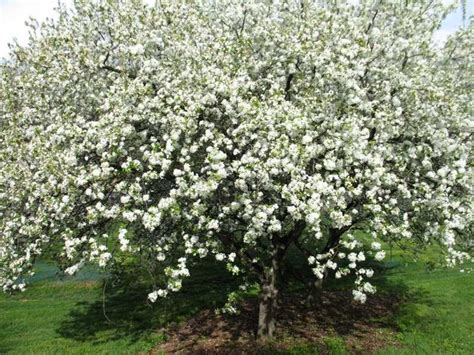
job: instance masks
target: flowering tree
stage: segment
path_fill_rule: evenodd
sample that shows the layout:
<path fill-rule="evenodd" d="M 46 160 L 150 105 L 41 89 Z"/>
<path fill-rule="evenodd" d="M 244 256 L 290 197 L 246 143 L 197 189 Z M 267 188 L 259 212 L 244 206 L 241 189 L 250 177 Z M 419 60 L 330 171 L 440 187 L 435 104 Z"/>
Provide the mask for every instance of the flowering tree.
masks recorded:
<path fill-rule="evenodd" d="M 257 278 L 260 284 L 259 336 L 273 335 L 281 272 L 289 246 L 295 246 L 305 254 L 317 280 L 332 276 L 355 275 L 354 298 L 362 302 L 376 289 L 367 280 L 375 273 L 361 264 L 367 257 L 383 260 L 385 242 L 407 240 L 413 248 L 435 243 L 443 245 L 450 266 L 470 257 L 472 245 L 473 198 L 472 139 L 472 92 L 474 25 L 462 29 L 441 48 L 433 44 L 433 33 L 449 10 L 439 1 L 361 1 L 357 2 L 285 1 L 194 1 L 148 6 L 139 1 L 105 1 L 77 0 L 73 11 L 60 7 L 58 20 L 39 25 L 33 23 L 28 46 L 12 45 L 11 59 L 0 67 L 0 282 L 5 292 L 25 288 L 21 277 L 30 270 L 36 257 L 53 245 L 62 247 L 60 257 L 69 263 L 66 272 L 73 273 L 88 261 L 109 268 L 119 255 L 141 256 L 154 273 L 165 275 L 165 281 L 148 291 L 151 302 L 181 288 L 182 279 L 189 275 L 188 266 L 207 256 L 213 256 L 234 274 Z"/>

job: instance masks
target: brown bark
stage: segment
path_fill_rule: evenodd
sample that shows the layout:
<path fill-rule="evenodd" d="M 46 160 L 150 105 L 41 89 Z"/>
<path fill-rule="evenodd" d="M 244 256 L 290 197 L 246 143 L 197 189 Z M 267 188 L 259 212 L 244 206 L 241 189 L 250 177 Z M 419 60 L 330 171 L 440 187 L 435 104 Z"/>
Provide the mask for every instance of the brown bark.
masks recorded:
<path fill-rule="evenodd" d="M 307 306 L 311 306 L 315 304 L 320 298 L 322 293 L 323 287 L 323 283 L 324 279 L 317 279 L 309 282 L 308 283 L 308 293 L 306 297 L 305 303 Z"/>
<path fill-rule="evenodd" d="M 281 271 L 281 266 L 289 246 L 292 243 L 299 238 L 305 227 L 305 222 L 298 222 L 289 233 L 280 238 L 275 237 L 272 243 L 271 264 L 269 268 L 265 269 L 261 277 L 261 288 L 257 336 L 262 339 L 273 337 L 276 325 L 276 316 L 277 312 L 279 291 L 278 286 L 278 277 Z"/>
<path fill-rule="evenodd" d="M 262 287 L 260 299 L 259 310 L 258 327 L 257 336 L 260 338 L 269 338 L 273 337 L 276 324 L 276 316 L 278 299 L 277 276 L 279 269 L 278 261 L 274 258 L 271 269 L 266 272 L 262 283 Z"/>

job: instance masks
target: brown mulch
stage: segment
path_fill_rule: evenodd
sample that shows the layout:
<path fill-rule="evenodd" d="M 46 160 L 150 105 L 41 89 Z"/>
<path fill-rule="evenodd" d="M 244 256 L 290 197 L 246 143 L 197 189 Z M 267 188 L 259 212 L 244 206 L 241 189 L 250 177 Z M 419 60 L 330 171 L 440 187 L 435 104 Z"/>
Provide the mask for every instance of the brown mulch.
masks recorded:
<path fill-rule="evenodd" d="M 319 300 L 309 307 L 305 305 L 303 297 L 295 295 L 287 296 L 281 300 L 275 340 L 270 343 L 263 343 L 255 339 L 258 306 L 256 300 L 248 300 L 240 306 L 241 313 L 235 316 L 227 315 L 218 315 L 212 310 L 202 311 L 188 321 L 166 330 L 167 340 L 152 350 L 150 354 L 253 354 L 283 352 L 294 345 L 316 344 L 323 353 L 328 352 L 326 340 L 330 337 L 342 338 L 348 351 L 355 354 L 363 353 L 367 354 L 388 346 L 398 346 L 395 336 L 396 330 L 390 320 L 402 301 L 394 296 L 376 295 L 369 297 L 365 305 L 353 302 L 350 292 L 342 291 L 325 291 Z"/>

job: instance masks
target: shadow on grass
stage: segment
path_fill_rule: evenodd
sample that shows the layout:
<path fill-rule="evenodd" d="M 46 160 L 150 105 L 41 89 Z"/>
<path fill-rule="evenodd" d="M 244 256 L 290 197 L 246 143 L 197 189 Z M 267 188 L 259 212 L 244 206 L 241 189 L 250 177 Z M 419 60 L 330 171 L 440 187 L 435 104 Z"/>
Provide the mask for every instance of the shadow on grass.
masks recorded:
<path fill-rule="evenodd" d="M 144 338 L 148 335 L 156 334 L 162 328 L 189 318 L 204 309 L 215 309 L 222 306 L 226 301 L 228 293 L 237 288 L 237 281 L 220 265 L 206 263 L 195 270 L 191 270 L 192 277 L 184 281 L 182 290 L 152 304 L 147 301 L 147 292 L 151 287 L 141 281 L 139 276 L 132 274 L 122 275 L 122 281 L 113 285 L 108 285 L 105 289 L 104 297 L 94 302 L 79 302 L 62 323 L 57 331 L 63 337 L 81 341 L 100 343 L 123 338 L 127 339 L 132 343 Z"/>
<path fill-rule="evenodd" d="M 258 311 L 256 298 L 242 301 L 240 316 L 215 315 L 214 310 L 224 305 L 228 293 L 236 289 L 239 283 L 219 264 L 208 262 L 191 271 L 191 277 L 184 283 L 181 291 L 151 305 L 146 301 L 146 290 L 151 288 L 143 285 L 134 274 L 127 275 L 128 281 L 108 287 L 105 296 L 105 314 L 102 300 L 78 303 L 57 331 L 61 336 L 80 341 L 99 343 L 123 338 L 132 343 L 150 336 L 165 334 L 167 339 L 157 350 L 168 352 L 182 351 L 196 353 L 220 352 L 233 353 L 277 353 L 286 347 L 282 344 L 272 345 L 256 343 L 254 339 Z M 353 279 L 331 280 L 320 297 L 310 308 L 305 303 L 305 290 L 301 280 L 308 276 L 307 271 L 297 265 L 292 272 L 300 277 L 289 279 L 289 286 L 282 295 L 278 320 L 277 339 L 292 339 L 288 344 L 310 343 L 327 349 L 325 342 L 328 337 L 342 338 L 351 348 L 375 351 L 392 341 L 381 335 L 381 329 L 393 334 L 399 330 L 398 316 L 406 303 L 429 304 L 427 294 L 419 290 L 409 289 L 404 283 L 391 281 L 384 273 L 389 269 L 372 265 L 380 276 L 374 282 L 379 290 L 378 294 L 369 297 L 367 303 L 363 305 L 353 302 L 351 291 Z"/>

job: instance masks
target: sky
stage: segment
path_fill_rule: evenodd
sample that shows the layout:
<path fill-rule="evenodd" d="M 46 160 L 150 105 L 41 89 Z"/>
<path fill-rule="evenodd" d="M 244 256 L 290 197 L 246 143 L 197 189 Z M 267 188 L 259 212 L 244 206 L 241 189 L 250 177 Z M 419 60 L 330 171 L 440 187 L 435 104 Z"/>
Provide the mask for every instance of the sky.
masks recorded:
<path fill-rule="evenodd" d="M 0 58 L 8 56 L 8 48 L 7 44 L 15 38 L 22 44 L 26 43 L 28 36 L 28 31 L 25 22 L 29 17 L 33 17 L 39 21 L 55 16 L 54 8 L 58 5 L 58 0 L 0 0 Z M 462 12 L 460 9 L 447 17 L 441 29 L 436 33 L 434 38 L 437 43 L 443 43 L 449 35 L 455 31 L 462 23 Z M 474 15 L 474 0 L 467 0 L 467 17 Z M 60 0 L 65 4 L 70 6 L 74 0 Z M 155 0 L 144 0 L 153 4 Z M 455 0 L 444 0 L 450 2 Z"/>

